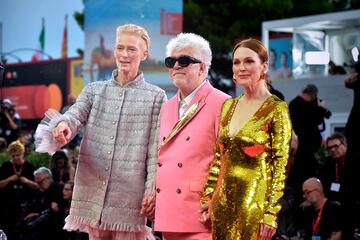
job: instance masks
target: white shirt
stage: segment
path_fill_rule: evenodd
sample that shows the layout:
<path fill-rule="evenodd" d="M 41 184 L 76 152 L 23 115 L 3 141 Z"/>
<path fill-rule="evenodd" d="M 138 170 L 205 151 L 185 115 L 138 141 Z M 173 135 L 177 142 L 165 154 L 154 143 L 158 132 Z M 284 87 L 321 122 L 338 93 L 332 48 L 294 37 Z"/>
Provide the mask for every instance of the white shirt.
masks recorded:
<path fill-rule="evenodd" d="M 205 84 L 206 80 L 204 80 L 197 88 L 193 90 L 193 92 L 186 97 L 182 100 L 181 100 L 180 95 L 180 93 L 178 98 L 179 104 L 179 108 L 178 110 L 179 114 L 179 118 L 180 120 L 183 116 L 190 103 L 199 89 Z"/>

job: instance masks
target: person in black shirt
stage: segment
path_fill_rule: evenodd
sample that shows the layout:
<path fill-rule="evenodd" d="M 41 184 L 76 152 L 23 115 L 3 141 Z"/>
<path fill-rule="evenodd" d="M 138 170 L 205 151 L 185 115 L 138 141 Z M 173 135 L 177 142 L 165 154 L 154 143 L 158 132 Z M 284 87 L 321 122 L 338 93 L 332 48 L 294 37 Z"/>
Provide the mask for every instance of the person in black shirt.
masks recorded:
<path fill-rule="evenodd" d="M 316 86 L 312 84 L 308 84 L 302 91 L 302 92 L 289 103 L 289 109 L 293 127 L 293 129 L 298 137 L 299 144 L 295 158 L 292 172 L 289 177 L 289 183 L 298 193 L 297 199 L 300 200 L 301 185 L 309 177 L 317 176 L 319 166 L 314 154 L 320 149 L 322 141 L 321 132 L 318 126 L 322 124 L 325 126 L 324 119 L 331 117 L 331 112 L 325 108 L 325 102 L 320 100 L 317 98 L 318 90 Z"/>
<path fill-rule="evenodd" d="M 340 133 L 333 133 L 326 141 L 326 146 L 329 156 L 325 158 L 324 166 L 320 169 L 319 173 L 319 177 L 323 185 L 325 194 L 329 199 L 340 202 L 342 201 L 340 193 L 342 189 L 341 188 L 343 184 L 344 174 L 344 170 L 345 158 L 347 150 L 347 143 L 344 135 Z"/>
<path fill-rule="evenodd" d="M 299 219 L 301 219 L 299 224 L 300 226 L 299 231 L 305 239 L 311 239 L 311 237 L 317 236 L 323 239 L 340 240 L 342 236 L 341 209 L 341 205 L 338 203 L 333 201 L 326 198 L 324 194 L 322 185 L 319 179 L 315 178 L 308 178 L 303 184 L 303 192 L 305 200 L 301 205 L 302 210 Z"/>
<path fill-rule="evenodd" d="M 10 99 L 3 99 L 1 103 L 0 118 L 0 137 L 1 137 L 5 138 L 8 144 L 18 139 L 20 135 L 20 131 L 21 123 L 20 115 L 16 112 L 16 107 L 12 102 Z"/>
<path fill-rule="evenodd" d="M 34 192 L 38 185 L 34 181 L 33 173 L 34 169 L 33 165 L 24 159 L 24 145 L 17 141 L 9 143 L 8 150 L 11 160 L 3 163 L 0 169 L 0 229 L 4 229 L 7 235 L 11 236 L 15 222 L 19 217 L 21 212 L 22 204 L 32 199 Z"/>
<path fill-rule="evenodd" d="M 52 174 L 54 183 L 58 185 L 58 187 L 62 188 L 65 182 L 69 181 L 73 181 L 75 173 L 75 170 L 64 151 L 59 150 L 54 153 L 51 158 L 51 169 L 50 167 Z"/>
<path fill-rule="evenodd" d="M 55 240 L 59 239 L 59 233 L 62 231 L 63 223 L 60 207 L 62 196 L 61 190 L 53 182 L 51 171 L 45 167 L 41 167 L 34 172 L 35 181 L 39 187 L 35 194 L 34 199 L 29 204 L 29 206 L 23 214 L 24 218 L 20 219 L 18 226 L 22 224 L 24 228 L 20 230 L 27 231 L 22 235 L 26 235 L 28 240 L 44 240 L 51 239 Z"/>

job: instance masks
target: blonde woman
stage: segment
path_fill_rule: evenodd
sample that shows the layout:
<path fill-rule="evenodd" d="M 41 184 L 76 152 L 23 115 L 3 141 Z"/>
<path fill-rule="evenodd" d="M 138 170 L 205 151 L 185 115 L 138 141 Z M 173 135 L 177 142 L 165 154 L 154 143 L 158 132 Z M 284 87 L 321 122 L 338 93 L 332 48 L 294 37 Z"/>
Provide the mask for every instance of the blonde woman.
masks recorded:
<path fill-rule="evenodd" d="M 4 162 L 0 169 L 0 190 L 1 194 L 0 215 L 0 224 L 8 234 L 11 233 L 13 226 L 20 216 L 21 212 L 21 205 L 26 202 L 31 200 L 35 189 L 38 187 L 34 180 L 33 173 L 35 169 L 32 164 L 24 159 L 25 146 L 19 141 L 15 141 L 10 143 L 7 149 L 10 156 L 10 161 Z"/>
<path fill-rule="evenodd" d="M 159 88 L 146 82 L 142 73 L 139 69 L 140 63 L 146 59 L 148 55 L 150 40 L 148 33 L 144 28 L 133 24 L 126 24 L 117 28 L 114 51 L 117 67 L 110 80 L 93 82 L 86 86 L 73 105 L 62 116 L 53 111 L 47 112 L 47 118 L 39 126 L 36 133 L 37 151 L 46 151 L 52 153 L 67 143 L 77 134 L 81 127 L 85 124 L 83 140 L 80 146 L 80 152 L 75 179 L 75 183 L 70 213 L 66 220 L 65 229 L 87 231 L 91 239 L 125 239 L 144 240 L 147 234 L 145 224 L 146 218 L 140 214 L 142 200 L 152 199 L 155 195 L 154 184 L 157 154 L 159 118 L 159 111 L 166 98 L 165 92 Z"/>

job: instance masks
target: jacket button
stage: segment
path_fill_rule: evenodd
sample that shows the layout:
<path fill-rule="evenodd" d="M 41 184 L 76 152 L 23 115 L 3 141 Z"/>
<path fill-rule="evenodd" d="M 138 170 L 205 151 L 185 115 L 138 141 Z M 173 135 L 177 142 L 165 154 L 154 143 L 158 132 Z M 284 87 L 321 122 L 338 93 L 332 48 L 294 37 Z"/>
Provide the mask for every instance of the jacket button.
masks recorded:
<path fill-rule="evenodd" d="M 160 168 L 162 165 L 162 163 L 159 162 L 158 165 Z"/>
<path fill-rule="evenodd" d="M 166 138 L 166 137 L 164 135 L 163 140 L 164 142 Z"/>
<path fill-rule="evenodd" d="M 159 193 L 160 191 L 159 187 L 158 189 L 157 187 L 156 192 Z"/>
<path fill-rule="evenodd" d="M 176 164 L 179 166 L 177 167 L 181 167 L 180 168 L 184 165 L 181 163 Z"/>
<path fill-rule="evenodd" d="M 179 195 L 181 193 L 181 189 L 177 189 L 176 191 Z"/>
<path fill-rule="evenodd" d="M 187 136 L 186 139 L 186 141 L 189 141 L 190 140 L 190 136 Z"/>

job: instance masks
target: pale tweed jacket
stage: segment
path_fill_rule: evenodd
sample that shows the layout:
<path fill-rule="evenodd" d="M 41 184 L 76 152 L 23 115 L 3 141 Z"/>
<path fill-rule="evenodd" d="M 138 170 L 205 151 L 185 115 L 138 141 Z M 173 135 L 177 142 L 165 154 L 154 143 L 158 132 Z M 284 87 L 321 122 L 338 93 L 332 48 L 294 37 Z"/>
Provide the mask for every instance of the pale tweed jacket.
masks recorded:
<path fill-rule="evenodd" d="M 83 229 L 87 226 L 103 230 L 124 231 L 143 231 L 145 227 L 145 218 L 140 215 L 140 207 L 145 189 L 154 190 L 154 180 L 156 167 L 160 108 L 166 99 L 165 92 L 159 88 L 144 81 L 143 74 L 139 74 L 136 79 L 122 86 L 115 81 L 116 69 L 111 80 L 90 83 L 82 92 L 75 103 L 61 118 L 67 121 L 73 132 L 78 132 L 83 122 L 86 126 L 80 149 L 80 155 L 75 178 L 75 184 L 71 206 L 70 213 L 66 220 L 66 229 Z"/>

